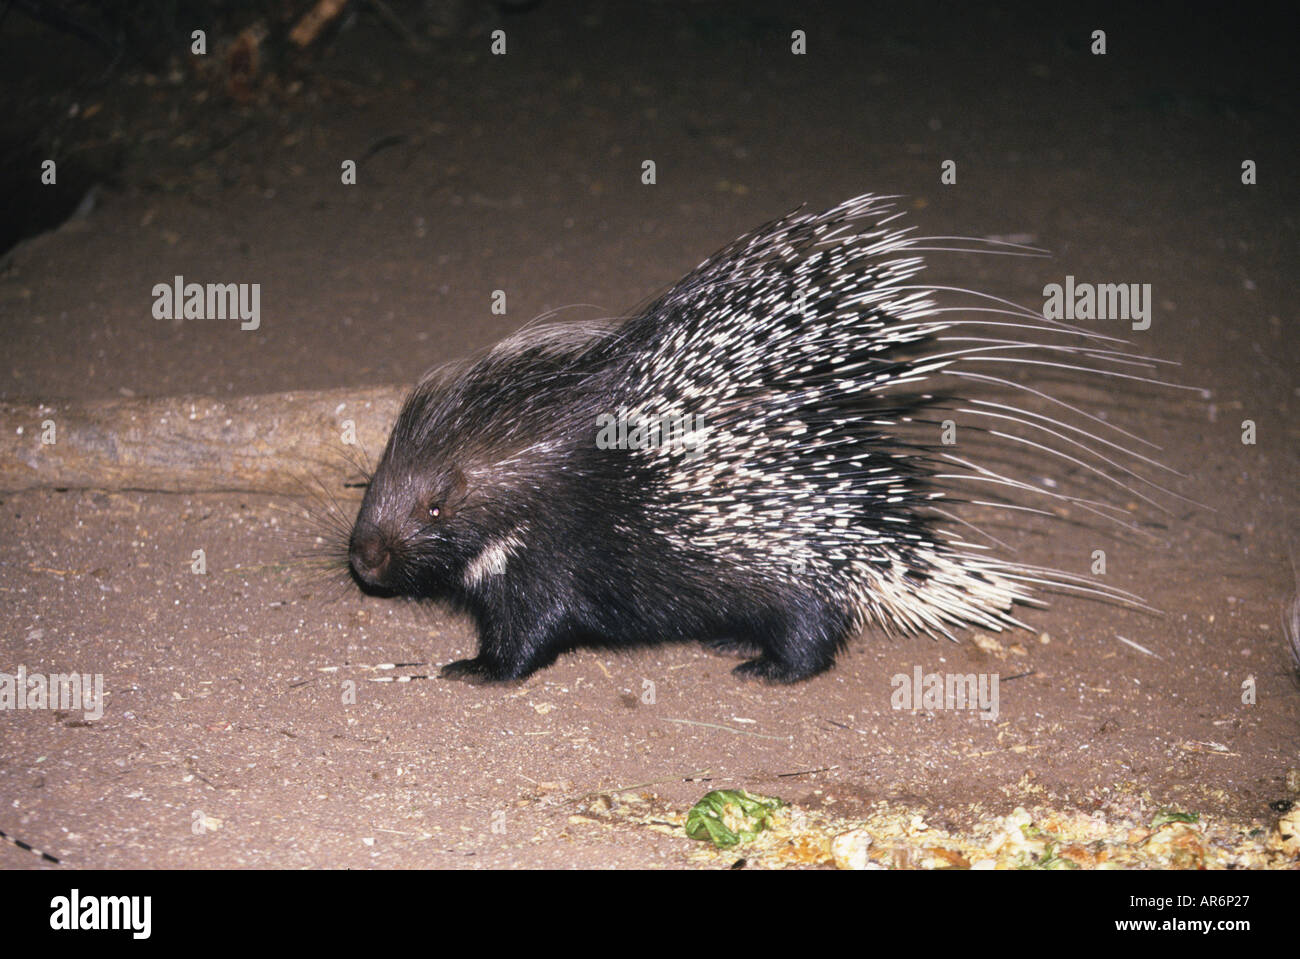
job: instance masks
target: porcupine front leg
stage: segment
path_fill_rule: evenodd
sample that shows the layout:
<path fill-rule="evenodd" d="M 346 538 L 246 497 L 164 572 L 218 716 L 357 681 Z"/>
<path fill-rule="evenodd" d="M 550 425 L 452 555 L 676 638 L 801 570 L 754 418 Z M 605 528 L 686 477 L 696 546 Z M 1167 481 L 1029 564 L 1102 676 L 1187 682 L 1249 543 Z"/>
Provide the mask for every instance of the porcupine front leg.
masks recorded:
<path fill-rule="evenodd" d="M 851 615 L 826 600 L 811 597 L 792 601 L 786 608 L 772 611 L 763 617 L 753 635 L 755 644 L 762 650 L 761 655 L 736 667 L 732 672 L 739 677 L 785 684 L 797 682 L 829 669 L 834 665 L 835 656 L 847 643 L 851 627 Z"/>
<path fill-rule="evenodd" d="M 497 609 L 475 610 L 479 636 L 478 655 L 473 658 L 454 661 L 441 668 L 440 677 L 478 684 L 519 680 L 554 662 L 558 655 L 573 645 L 563 627 L 563 615 L 558 609 L 529 614 L 526 610 Z"/>
<path fill-rule="evenodd" d="M 507 638 L 483 631 L 479 641 L 479 654 L 473 658 L 454 661 L 442 667 L 439 675 L 446 679 L 454 679 L 476 684 L 517 680 L 523 679 L 539 669 L 552 664 L 566 646 L 554 643 L 547 635 L 529 635 Z"/>

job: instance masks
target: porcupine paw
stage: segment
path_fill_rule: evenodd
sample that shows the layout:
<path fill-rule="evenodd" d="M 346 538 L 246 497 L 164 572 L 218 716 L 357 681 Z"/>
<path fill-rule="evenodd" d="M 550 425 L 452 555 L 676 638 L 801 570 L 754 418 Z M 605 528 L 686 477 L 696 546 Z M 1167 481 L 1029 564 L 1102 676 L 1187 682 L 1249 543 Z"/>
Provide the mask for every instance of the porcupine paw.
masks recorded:
<path fill-rule="evenodd" d="M 733 674 L 742 679 L 754 679 L 776 684 L 788 684 L 797 682 L 810 677 L 826 669 L 829 665 L 823 666 L 791 665 L 763 655 L 746 661 L 733 669 Z"/>
<path fill-rule="evenodd" d="M 440 678 L 457 680 L 476 685 L 504 682 L 519 678 L 508 673 L 497 661 L 484 657 L 479 657 L 454 661 L 442 667 L 439 673 Z"/>

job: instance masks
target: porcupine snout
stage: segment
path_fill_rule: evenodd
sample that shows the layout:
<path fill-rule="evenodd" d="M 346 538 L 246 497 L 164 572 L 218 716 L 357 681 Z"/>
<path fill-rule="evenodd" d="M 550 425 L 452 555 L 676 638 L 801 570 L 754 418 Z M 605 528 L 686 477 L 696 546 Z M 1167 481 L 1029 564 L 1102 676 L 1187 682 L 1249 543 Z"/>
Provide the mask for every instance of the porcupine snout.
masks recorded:
<path fill-rule="evenodd" d="M 358 578 L 367 585 L 375 587 L 387 587 L 392 563 L 393 553 L 382 531 L 375 526 L 358 522 L 351 534 L 349 545 L 349 561 L 352 569 Z"/>

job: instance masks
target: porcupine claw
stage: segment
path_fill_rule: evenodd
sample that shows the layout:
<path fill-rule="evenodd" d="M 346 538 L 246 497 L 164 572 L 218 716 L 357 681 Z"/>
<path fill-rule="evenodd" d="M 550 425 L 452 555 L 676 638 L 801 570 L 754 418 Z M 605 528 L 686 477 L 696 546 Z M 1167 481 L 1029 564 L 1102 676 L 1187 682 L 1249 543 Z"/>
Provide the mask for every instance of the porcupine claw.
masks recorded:
<path fill-rule="evenodd" d="M 504 682 L 519 678 L 505 674 L 499 665 L 481 656 L 454 661 L 443 666 L 439 673 L 440 678 L 461 681 L 475 685 Z"/>

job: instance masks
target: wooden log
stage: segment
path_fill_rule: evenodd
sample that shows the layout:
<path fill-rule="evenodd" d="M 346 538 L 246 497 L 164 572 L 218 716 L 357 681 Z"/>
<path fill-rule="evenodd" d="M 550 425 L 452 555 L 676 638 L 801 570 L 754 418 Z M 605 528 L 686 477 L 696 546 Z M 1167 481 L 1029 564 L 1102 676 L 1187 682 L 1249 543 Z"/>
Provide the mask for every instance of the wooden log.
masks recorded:
<path fill-rule="evenodd" d="M 202 395 L 151 399 L 122 398 L 89 403 L 66 402 L 32 405 L 0 400 L 0 492 L 39 488 L 62 488 L 183 492 L 220 491 L 300 493 L 322 481 L 329 488 L 362 478 L 354 463 L 376 464 L 406 392 L 400 387 L 288 392 L 221 399 Z"/>

